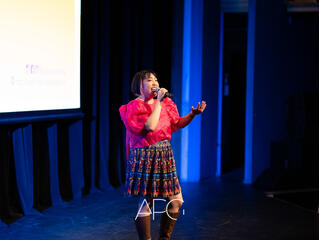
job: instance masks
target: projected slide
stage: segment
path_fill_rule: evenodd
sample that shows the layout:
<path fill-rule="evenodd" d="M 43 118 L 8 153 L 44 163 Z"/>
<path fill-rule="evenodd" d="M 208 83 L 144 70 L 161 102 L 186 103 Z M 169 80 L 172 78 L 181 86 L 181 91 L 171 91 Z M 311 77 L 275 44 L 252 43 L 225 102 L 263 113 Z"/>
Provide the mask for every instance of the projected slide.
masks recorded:
<path fill-rule="evenodd" d="M 8 1 L 0 0 L 0 53 L 0 113 L 4 113 L 41 110 L 50 110 L 73 109 L 80 108 L 80 0 L 10 0 Z"/>

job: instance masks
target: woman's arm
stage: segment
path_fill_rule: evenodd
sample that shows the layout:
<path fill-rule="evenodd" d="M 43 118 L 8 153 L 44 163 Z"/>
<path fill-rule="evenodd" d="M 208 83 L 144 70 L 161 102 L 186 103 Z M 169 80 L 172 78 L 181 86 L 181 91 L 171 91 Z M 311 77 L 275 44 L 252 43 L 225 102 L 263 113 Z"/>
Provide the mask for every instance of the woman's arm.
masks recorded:
<path fill-rule="evenodd" d="M 155 104 L 153 111 L 149 117 L 148 118 L 145 124 L 145 129 L 148 131 L 154 131 L 159 121 L 162 105 L 162 101 L 167 91 L 165 88 L 162 88 L 158 91 L 157 96 L 157 101 Z"/>
<path fill-rule="evenodd" d="M 187 126 L 195 117 L 196 115 L 192 112 L 190 112 L 190 113 L 180 118 L 175 125 L 179 128 L 183 128 Z"/>
<path fill-rule="evenodd" d="M 204 101 L 200 102 L 202 103 L 198 103 L 197 107 L 195 108 L 194 109 L 192 105 L 191 111 L 190 113 L 180 118 L 175 125 L 179 128 L 183 128 L 187 126 L 195 117 L 197 115 L 201 113 L 205 110 L 206 106 L 206 102 Z"/>
<path fill-rule="evenodd" d="M 158 123 L 161 111 L 162 105 L 161 107 L 162 102 L 161 101 L 157 101 L 155 104 L 153 111 L 149 117 L 148 118 L 145 124 L 145 129 L 148 131 L 154 131 Z"/>

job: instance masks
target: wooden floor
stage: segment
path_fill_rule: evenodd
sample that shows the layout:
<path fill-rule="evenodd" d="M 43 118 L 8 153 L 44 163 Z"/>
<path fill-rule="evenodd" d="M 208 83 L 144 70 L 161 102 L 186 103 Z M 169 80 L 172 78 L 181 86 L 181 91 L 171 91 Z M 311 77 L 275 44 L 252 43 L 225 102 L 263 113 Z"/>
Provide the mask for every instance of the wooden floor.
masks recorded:
<path fill-rule="evenodd" d="M 237 181 L 212 179 L 196 183 L 182 184 L 183 194 L 185 203 L 182 207 L 184 214 L 178 219 L 173 235 L 173 239 L 200 239 L 229 240 L 260 240 L 265 239 L 270 240 L 291 240 L 295 239 L 306 240 L 319 239 L 319 218 L 316 213 L 272 198 L 267 198 L 263 192 L 255 189 L 249 185 L 244 185 Z M 123 197 L 121 188 L 102 193 L 93 193 L 79 200 L 74 200 L 63 205 L 49 208 L 37 216 L 26 216 L 8 226 L 2 223 L 0 225 L 0 239 L 19 239 L 24 240 L 47 239 L 57 239 L 98 240 L 107 239 L 128 240 L 137 238 L 132 218 L 137 213 L 137 199 Z M 157 240 L 159 225 L 159 215 L 155 215 L 155 220 L 152 224 L 152 238 Z"/>

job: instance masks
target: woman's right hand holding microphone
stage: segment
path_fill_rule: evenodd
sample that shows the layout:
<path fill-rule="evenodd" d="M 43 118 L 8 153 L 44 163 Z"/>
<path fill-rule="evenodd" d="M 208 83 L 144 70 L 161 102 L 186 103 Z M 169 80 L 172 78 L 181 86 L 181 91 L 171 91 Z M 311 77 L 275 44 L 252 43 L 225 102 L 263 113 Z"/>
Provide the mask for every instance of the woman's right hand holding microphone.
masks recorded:
<path fill-rule="evenodd" d="M 160 88 L 157 92 L 157 101 L 158 99 L 161 103 L 164 99 L 165 97 L 165 95 L 168 91 L 168 90 L 164 88 Z"/>

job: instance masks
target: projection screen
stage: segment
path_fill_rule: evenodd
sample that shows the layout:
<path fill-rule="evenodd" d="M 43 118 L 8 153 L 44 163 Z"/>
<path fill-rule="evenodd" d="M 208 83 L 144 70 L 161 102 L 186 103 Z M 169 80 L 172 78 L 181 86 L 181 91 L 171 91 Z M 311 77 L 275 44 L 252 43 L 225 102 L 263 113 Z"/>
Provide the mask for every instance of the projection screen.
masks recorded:
<path fill-rule="evenodd" d="M 21 0 L 0 0 L 0 30 L 1 34 L 0 43 L 0 117 L 4 113 L 10 113 L 51 110 L 80 109 L 80 56 L 81 0 L 31 0 L 27 1 Z"/>

